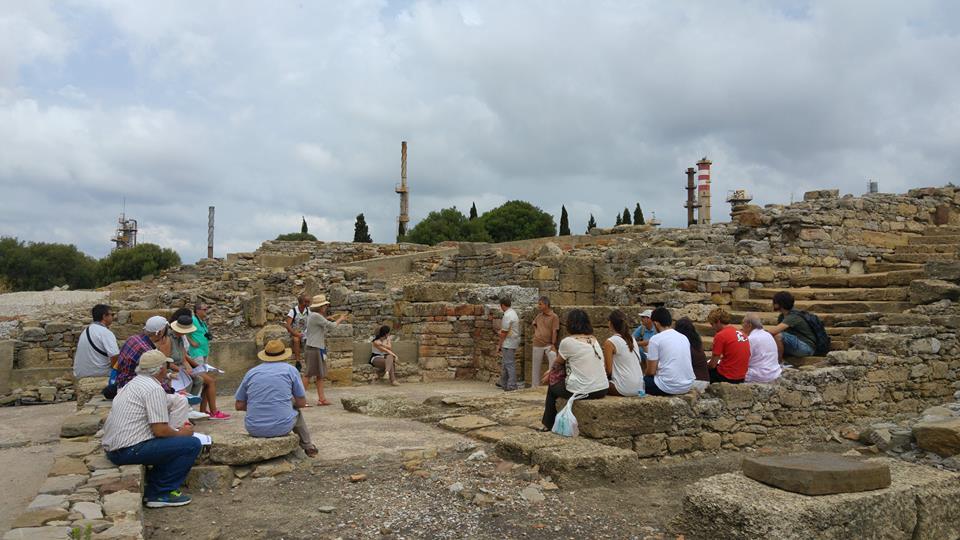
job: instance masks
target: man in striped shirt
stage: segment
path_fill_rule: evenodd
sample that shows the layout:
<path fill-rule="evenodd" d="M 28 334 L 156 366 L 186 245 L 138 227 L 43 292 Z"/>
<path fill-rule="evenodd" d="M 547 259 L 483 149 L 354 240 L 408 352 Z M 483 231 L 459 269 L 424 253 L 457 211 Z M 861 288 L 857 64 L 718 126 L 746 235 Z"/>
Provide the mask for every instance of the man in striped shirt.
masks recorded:
<path fill-rule="evenodd" d="M 171 415 L 172 400 L 183 400 L 183 396 L 168 396 L 160 383 L 166 380 L 168 359 L 161 351 L 151 350 L 140 355 L 135 376 L 118 392 L 104 426 L 102 444 L 108 459 L 116 465 L 142 464 L 151 466 L 148 472 L 144 489 L 145 505 L 150 508 L 187 505 L 192 499 L 181 492 L 180 488 L 201 450 L 201 441 L 193 435 L 193 426 L 180 414 Z"/>

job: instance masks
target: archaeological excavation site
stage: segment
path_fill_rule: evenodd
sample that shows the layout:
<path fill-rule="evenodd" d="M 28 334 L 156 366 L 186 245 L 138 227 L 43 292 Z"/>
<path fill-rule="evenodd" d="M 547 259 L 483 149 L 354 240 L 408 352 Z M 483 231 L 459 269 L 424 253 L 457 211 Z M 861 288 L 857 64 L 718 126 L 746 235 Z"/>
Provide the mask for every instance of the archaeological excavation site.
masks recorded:
<path fill-rule="evenodd" d="M 695 223 L 683 229 L 631 224 L 574 235 L 498 243 L 384 244 L 266 241 L 254 252 L 234 253 L 91 291 L 48 292 L 34 302 L 0 305 L 0 397 L 4 456 L 26 456 L 37 471 L 17 494 L 19 507 L 7 512 L 4 538 L 417 538 L 960 539 L 960 370 L 960 189 L 949 186 L 893 194 L 841 195 L 835 189 L 811 192 L 790 205 L 734 205 L 728 222 Z M 757 313 L 768 327 L 779 323 L 771 301 L 781 290 L 792 294 L 797 309 L 818 315 L 830 340 L 829 352 L 800 358 L 784 357 L 781 376 L 772 383 L 712 383 L 683 394 L 577 399 L 571 408 L 580 434 L 570 437 L 540 429 L 547 388 L 532 383 L 532 325 L 540 297 L 548 297 L 566 336 L 567 313 L 585 311 L 601 343 L 611 335 L 606 318 L 619 308 L 636 328 L 643 311 L 663 307 L 694 322 L 709 357 L 715 331 L 707 316 L 721 306 L 738 326 L 746 313 Z M 202 302 L 209 305 L 210 363 L 223 371 L 217 378 L 219 401 L 229 420 L 197 419 L 195 429 L 212 437 L 190 472 L 184 489 L 194 497 L 189 507 L 153 509 L 141 505 L 146 471 L 139 465 L 117 466 L 105 457 L 99 441 L 112 404 L 100 395 L 101 386 L 72 378 L 73 358 L 94 304 L 108 304 L 116 315 L 110 328 L 120 342 L 142 331 L 148 318 Z M 307 457 L 295 436 L 250 438 L 232 394 L 270 340 L 291 341 L 283 322 L 302 295 L 326 295 L 330 313 L 349 317 L 327 335 L 327 406 L 316 406 L 314 383 L 305 388 L 310 406 L 302 411 L 319 455 Z M 519 316 L 522 340 L 516 354 L 518 391 L 500 390 L 501 362 L 498 343 L 505 296 Z M 383 324 L 392 328 L 398 385 L 387 384 L 370 363 L 372 338 Z M 46 414 L 56 423 L 55 437 L 37 440 L 29 425 Z"/>

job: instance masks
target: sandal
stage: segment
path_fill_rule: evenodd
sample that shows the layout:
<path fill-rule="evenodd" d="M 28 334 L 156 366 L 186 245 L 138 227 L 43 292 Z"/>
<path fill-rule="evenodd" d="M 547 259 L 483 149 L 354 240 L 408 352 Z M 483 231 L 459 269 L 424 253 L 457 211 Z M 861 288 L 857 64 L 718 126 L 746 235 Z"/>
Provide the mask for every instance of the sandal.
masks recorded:
<path fill-rule="evenodd" d="M 319 406 L 328 406 L 332 404 L 328 401 L 324 400 L 321 400 L 317 402 L 318 407 Z"/>
<path fill-rule="evenodd" d="M 542 427 L 538 429 L 537 428 L 537 432 L 541 432 L 542 433 L 546 432 L 550 432 L 553 430 L 550 428 L 544 427 Z"/>

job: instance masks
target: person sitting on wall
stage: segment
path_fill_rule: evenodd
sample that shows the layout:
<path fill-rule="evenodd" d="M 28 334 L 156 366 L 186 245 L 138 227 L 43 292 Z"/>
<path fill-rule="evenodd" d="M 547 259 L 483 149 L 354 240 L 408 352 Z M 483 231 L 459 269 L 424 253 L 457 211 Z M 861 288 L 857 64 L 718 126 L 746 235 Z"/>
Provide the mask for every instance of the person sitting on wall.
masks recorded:
<path fill-rule="evenodd" d="M 108 459 L 116 465 L 149 465 L 144 488 L 144 504 L 150 508 L 185 505 L 191 503 L 191 497 L 182 493 L 180 489 L 201 450 L 202 444 L 194 435 L 193 425 L 185 420 L 190 409 L 182 395 L 168 395 L 160 383 L 167 380 L 169 358 L 158 350 L 148 350 L 138 356 L 135 374 L 117 394 L 103 428 L 102 445 Z"/>
<path fill-rule="evenodd" d="M 318 398 L 317 406 L 326 406 L 331 404 L 325 399 L 323 383 L 327 372 L 326 359 L 326 344 L 325 340 L 327 331 L 332 329 L 343 322 L 349 315 L 343 314 L 334 320 L 327 316 L 327 311 L 330 303 L 322 293 L 313 297 L 311 301 L 310 312 L 307 318 L 307 333 L 306 348 L 304 357 L 306 361 L 307 371 L 305 379 L 314 378 L 316 383 Z"/>
<path fill-rule="evenodd" d="M 603 344 L 605 370 L 609 380 L 608 395 L 617 396 L 636 396 L 644 390 L 641 363 L 640 347 L 631 334 L 625 314 L 619 310 L 613 310 L 608 317 L 608 325 L 613 334 Z"/>
<path fill-rule="evenodd" d="M 169 353 L 170 349 L 167 333 L 167 320 L 162 316 L 156 315 L 151 317 L 146 321 L 143 331 L 128 338 L 120 349 L 117 364 L 117 377 L 116 384 L 118 389 L 122 388 L 137 375 L 136 368 L 143 354 L 154 349 L 163 348 Z M 164 380 L 165 388 L 169 388 Z"/>
<path fill-rule="evenodd" d="M 715 332 L 713 340 L 712 356 L 708 364 L 711 382 L 725 382 L 738 384 L 743 382 L 748 369 L 750 357 L 750 343 L 747 337 L 737 328 L 730 324 L 731 317 L 728 311 L 721 308 L 716 308 L 708 314 L 707 321 Z"/>
<path fill-rule="evenodd" d="M 663 307 L 659 307 L 651 312 L 651 319 L 658 333 L 650 338 L 644 385 L 647 394 L 663 396 L 683 394 L 689 391 L 694 383 L 695 377 L 692 365 L 690 343 L 684 335 L 671 328 L 672 320 L 671 312 Z"/>
<path fill-rule="evenodd" d="M 196 331 L 189 308 L 183 308 L 173 314 L 169 327 L 171 338 L 171 357 L 180 370 L 179 376 L 173 383 L 174 390 L 185 390 L 194 395 L 201 395 L 200 412 L 208 415 L 210 419 L 222 420 L 229 419 L 230 415 L 217 409 L 216 400 L 216 379 L 209 372 L 203 371 L 196 373 L 192 370 L 200 370 L 202 365 L 195 361 L 187 352 L 189 348 L 189 335 Z"/>
<path fill-rule="evenodd" d="M 541 431 L 551 431 L 557 415 L 556 399 L 561 398 L 569 398 L 575 394 L 587 395 L 584 399 L 599 399 L 607 395 L 609 386 L 604 367 L 603 354 L 600 344 L 593 334 L 593 329 L 587 313 L 580 309 L 573 309 L 568 314 L 566 324 L 569 335 L 560 342 L 554 368 L 566 367 L 566 378 L 548 386 L 542 422 L 543 427 Z"/>
<path fill-rule="evenodd" d="M 692 367 L 696 378 L 694 385 L 695 388 L 701 391 L 705 390 L 709 386 L 710 380 L 710 375 L 702 339 L 697 331 L 694 322 L 688 317 L 683 317 L 674 323 L 674 329 L 685 336 L 690 343 Z"/>
<path fill-rule="evenodd" d="M 815 336 L 813 331 L 801 315 L 794 311 L 795 299 L 788 291 L 782 291 L 775 294 L 772 301 L 774 311 L 779 312 L 778 324 L 772 328 L 766 330 L 774 336 L 778 349 L 779 361 L 783 360 L 784 356 L 799 357 L 813 356 L 815 349 Z"/>
<path fill-rule="evenodd" d="M 646 362 L 647 353 L 649 345 L 649 341 L 652 336 L 656 335 L 657 331 L 651 318 L 652 310 L 647 309 L 640 313 L 640 318 L 641 324 L 633 331 L 633 336 L 637 341 L 641 348 L 641 359 Z"/>
<path fill-rule="evenodd" d="M 391 330 L 389 326 L 384 325 L 379 328 L 377 333 L 372 340 L 371 349 L 371 357 L 369 362 L 377 371 L 379 380 L 386 374 L 388 376 L 390 384 L 394 386 L 399 386 L 396 377 L 396 364 L 399 360 L 398 355 L 392 350 L 392 337 L 390 334 Z"/>
<path fill-rule="evenodd" d="M 305 389 L 298 371 L 284 360 L 289 359 L 292 353 L 280 340 L 269 340 L 258 356 L 262 363 L 249 370 L 242 380 L 235 394 L 235 407 L 237 411 L 247 411 L 244 422 L 247 432 L 254 437 L 270 438 L 288 435 L 292 430 L 300 439 L 300 446 L 309 457 L 317 456 L 318 450 L 312 443 L 309 431 L 301 411 L 306 405 Z"/>
<path fill-rule="evenodd" d="M 112 397 L 116 390 L 115 382 L 116 366 L 119 354 L 117 338 L 109 328 L 114 319 L 114 313 L 108 305 L 98 304 L 91 309 L 92 321 L 81 333 L 77 343 L 73 366 L 73 373 L 76 380 L 75 391 L 79 407 L 98 392 L 103 392 L 106 397 Z"/>
<path fill-rule="evenodd" d="M 758 313 L 748 313 L 743 316 L 742 327 L 743 333 L 747 335 L 750 343 L 750 354 L 749 367 L 745 378 L 746 382 L 769 383 L 776 381 L 781 376 L 781 368 L 778 358 L 778 350 L 776 342 L 773 336 L 763 328 L 763 324 Z"/>

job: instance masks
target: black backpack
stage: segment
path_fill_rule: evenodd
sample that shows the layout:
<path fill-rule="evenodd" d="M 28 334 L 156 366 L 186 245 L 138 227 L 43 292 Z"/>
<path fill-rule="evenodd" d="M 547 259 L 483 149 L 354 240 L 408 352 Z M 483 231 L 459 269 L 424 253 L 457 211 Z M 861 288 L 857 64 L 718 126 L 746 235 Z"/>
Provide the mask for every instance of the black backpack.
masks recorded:
<path fill-rule="evenodd" d="M 817 315 L 801 310 L 794 310 L 808 325 L 815 338 L 814 351 L 814 356 L 824 356 L 830 351 L 831 345 L 831 338 L 827 333 L 823 323 Z"/>

